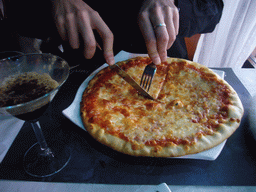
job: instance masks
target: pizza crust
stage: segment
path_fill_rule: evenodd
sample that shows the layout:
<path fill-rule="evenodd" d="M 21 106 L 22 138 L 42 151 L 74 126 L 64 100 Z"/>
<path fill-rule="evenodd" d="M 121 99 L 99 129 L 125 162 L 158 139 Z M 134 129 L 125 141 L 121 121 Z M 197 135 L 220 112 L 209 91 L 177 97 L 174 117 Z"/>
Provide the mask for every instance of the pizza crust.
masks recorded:
<path fill-rule="evenodd" d="M 112 148 L 117 151 L 134 156 L 169 157 L 175 157 L 198 153 L 216 146 L 221 143 L 233 134 L 235 130 L 239 127 L 241 119 L 243 115 L 243 106 L 236 92 L 226 81 L 222 79 L 210 69 L 197 63 L 181 59 L 172 58 L 168 58 L 167 64 L 172 66 L 172 63 L 184 63 L 188 64 L 196 70 L 200 70 L 200 73 L 207 73 L 207 78 L 211 78 L 223 85 L 229 91 L 229 95 L 228 115 L 211 134 L 203 134 L 197 133 L 195 139 L 187 143 L 181 143 L 169 142 L 167 146 L 161 145 L 149 145 L 140 141 L 144 139 L 144 135 L 139 137 L 137 142 L 135 136 L 131 143 L 121 135 L 115 132 L 120 123 L 119 120 L 120 115 L 127 115 L 127 117 L 122 119 L 128 121 L 128 137 L 129 135 L 137 134 L 139 129 L 135 130 L 138 123 L 131 123 L 133 120 L 129 111 L 117 111 L 120 113 L 110 113 L 102 110 L 100 114 L 95 112 L 99 106 L 95 104 L 94 108 L 91 106 L 93 102 L 99 101 L 97 97 L 104 97 L 104 104 L 106 111 L 109 106 L 107 105 L 112 105 L 110 97 L 113 96 L 108 92 L 110 88 L 103 89 L 100 91 L 95 89 L 100 83 L 101 85 L 109 81 L 103 82 L 101 78 L 110 75 L 112 72 L 108 67 L 99 72 L 90 82 L 83 95 L 81 103 L 81 116 L 85 127 L 90 134 L 99 142 Z M 116 88 L 118 91 L 114 95 L 123 92 L 129 97 L 134 96 L 133 105 L 126 104 L 135 109 L 140 101 L 151 110 L 151 108 L 156 111 L 168 105 L 160 103 L 166 101 L 162 94 L 163 91 L 169 82 L 168 79 L 172 74 L 168 74 L 164 68 L 166 75 L 161 75 L 160 80 L 155 83 L 153 82 L 155 98 L 162 97 L 164 98 L 157 103 L 146 99 L 142 96 L 138 95 L 133 96 L 137 92 L 130 93 L 131 89 L 126 87 L 130 86 L 115 74 L 111 80 L 111 86 L 115 86 L 115 83 L 120 83 L 125 86 L 120 89 Z M 104 123 L 100 124 L 95 119 L 93 124 L 91 118 L 99 118 L 105 115 L 111 115 L 105 118 L 109 120 L 113 119 L 117 126 L 112 128 L 114 130 L 107 131 L 108 127 Z M 127 71 L 136 81 L 140 80 L 143 70 L 136 70 L 132 69 Z M 130 61 L 146 60 L 140 57 L 118 63 L 120 66 L 124 66 Z M 174 105 L 181 108 L 185 105 L 182 100 L 174 100 Z M 182 135 L 182 129 L 185 135 L 189 129 L 185 129 L 183 125 L 176 131 Z M 119 99 L 123 99 L 123 102 L 127 102 L 125 96 L 121 96 Z M 112 109 L 120 109 L 116 106 Z M 155 113 L 149 113 L 154 117 Z M 167 133 L 161 137 L 167 137 Z M 170 102 L 170 107 L 175 107 L 171 104 Z M 141 68 L 144 69 L 146 64 Z M 143 121 L 142 117 L 139 121 Z M 206 86 L 205 89 L 209 89 Z M 162 66 L 167 66 L 166 64 Z"/>

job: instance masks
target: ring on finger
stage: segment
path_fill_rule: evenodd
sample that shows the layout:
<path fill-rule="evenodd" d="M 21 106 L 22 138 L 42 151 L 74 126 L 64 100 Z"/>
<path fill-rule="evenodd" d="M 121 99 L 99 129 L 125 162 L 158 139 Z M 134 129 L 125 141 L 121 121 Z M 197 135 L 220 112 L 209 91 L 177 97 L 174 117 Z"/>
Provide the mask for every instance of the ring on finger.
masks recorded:
<path fill-rule="evenodd" d="M 166 24 L 165 23 L 161 23 L 159 24 L 154 26 L 154 30 L 155 29 L 159 27 L 166 27 Z"/>

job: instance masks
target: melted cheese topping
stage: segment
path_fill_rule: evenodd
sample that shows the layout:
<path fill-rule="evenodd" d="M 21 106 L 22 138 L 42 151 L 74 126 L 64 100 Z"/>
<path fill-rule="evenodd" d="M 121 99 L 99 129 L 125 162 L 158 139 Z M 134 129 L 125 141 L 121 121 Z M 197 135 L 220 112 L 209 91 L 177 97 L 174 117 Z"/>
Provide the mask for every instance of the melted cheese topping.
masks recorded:
<path fill-rule="evenodd" d="M 140 95 L 127 83 L 120 77 L 108 69 L 101 75 L 90 89 L 85 93 L 83 103 L 83 108 L 86 112 L 90 123 L 100 127 L 110 134 L 131 142 L 135 149 L 142 145 L 156 146 L 157 145 L 162 147 L 175 144 L 192 144 L 203 135 L 211 135 L 217 130 L 219 124 L 225 122 L 228 116 L 229 90 L 227 86 L 213 74 L 185 62 L 174 62 L 169 65 L 164 65 L 159 68 L 156 76 L 153 81 L 152 87 L 152 92 L 157 99 L 155 101 L 147 99 Z M 128 72 L 138 82 L 139 82 L 146 64 L 141 64 L 141 58 L 138 63 L 135 59 L 122 65 L 122 68 Z"/>
<path fill-rule="evenodd" d="M 168 64 L 166 63 L 162 63 L 161 65 L 157 65 L 157 69 L 152 81 L 152 83 L 151 85 L 148 93 L 154 98 L 156 99 L 158 96 L 165 80 L 165 78 L 167 74 L 167 68 Z M 145 67 L 152 61 L 148 58 L 144 58 L 142 61 L 144 62 L 131 62 L 129 66 L 128 64 L 129 67 L 125 66 L 121 66 L 126 72 L 128 74 L 138 83 L 136 84 L 140 84 L 140 83 Z"/>

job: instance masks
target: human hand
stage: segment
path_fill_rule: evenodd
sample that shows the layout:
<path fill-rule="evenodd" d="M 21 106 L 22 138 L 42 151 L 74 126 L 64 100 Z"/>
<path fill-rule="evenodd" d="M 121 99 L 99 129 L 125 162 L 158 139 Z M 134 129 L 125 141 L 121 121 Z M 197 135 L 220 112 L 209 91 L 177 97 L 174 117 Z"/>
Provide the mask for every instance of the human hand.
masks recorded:
<path fill-rule="evenodd" d="M 99 34 L 102 39 L 103 45 L 103 52 L 105 60 L 109 65 L 114 64 L 113 43 L 113 34 L 106 24 L 102 19 L 98 13 L 85 3 L 81 0 L 52 0 L 53 4 L 53 8 L 55 19 L 57 29 L 61 37 L 64 41 L 68 41 L 70 45 L 73 49 L 78 49 L 80 45 L 79 39 L 79 35 L 82 37 L 83 41 L 84 54 L 85 58 L 90 59 L 94 56 L 96 49 L 97 43 L 93 32 L 94 28 Z"/>
<path fill-rule="evenodd" d="M 177 8 L 174 4 L 174 0 L 145 0 L 139 13 L 138 19 L 138 23 L 146 44 L 147 50 L 150 57 L 155 64 L 159 64 L 162 62 L 166 61 L 167 57 L 167 51 L 172 45 L 175 40 L 178 33 L 179 27 L 179 13 Z"/>

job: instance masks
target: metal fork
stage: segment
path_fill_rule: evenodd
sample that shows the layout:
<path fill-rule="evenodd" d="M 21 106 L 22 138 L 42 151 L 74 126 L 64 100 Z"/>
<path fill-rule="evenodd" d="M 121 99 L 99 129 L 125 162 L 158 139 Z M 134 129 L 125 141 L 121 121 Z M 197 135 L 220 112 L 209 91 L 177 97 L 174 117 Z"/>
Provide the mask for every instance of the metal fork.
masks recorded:
<path fill-rule="evenodd" d="M 140 85 L 142 88 L 148 92 L 150 88 L 152 81 L 152 80 L 157 69 L 155 64 L 153 63 L 151 63 L 145 67 L 141 80 Z"/>

